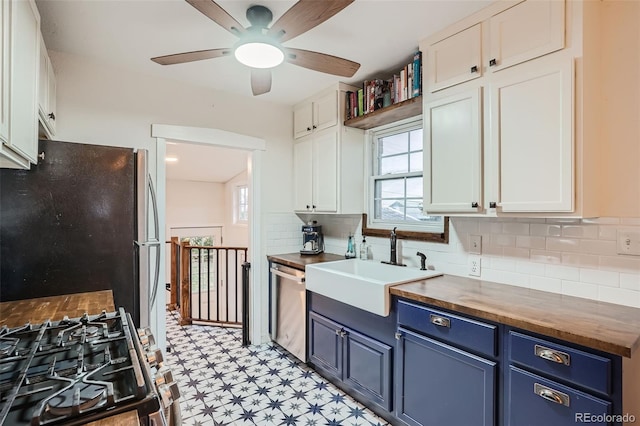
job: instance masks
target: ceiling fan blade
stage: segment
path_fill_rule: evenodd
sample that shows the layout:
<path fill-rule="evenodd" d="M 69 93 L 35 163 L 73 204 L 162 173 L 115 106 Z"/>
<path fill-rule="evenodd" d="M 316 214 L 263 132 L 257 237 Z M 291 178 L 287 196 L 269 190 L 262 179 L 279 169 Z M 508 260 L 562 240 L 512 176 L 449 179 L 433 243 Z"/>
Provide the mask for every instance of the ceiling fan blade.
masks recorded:
<path fill-rule="evenodd" d="M 272 74 L 270 69 L 263 69 L 251 68 L 251 84 L 253 95 L 256 96 L 267 93 L 271 90 Z"/>
<path fill-rule="evenodd" d="M 352 77 L 360 67 L 360 64 L 349 60 L 330 55 L 317 52 L 291 48 L 286 48 L 285 51 L 287 62 L 306 68 L 313 70 L 344 77 Z"/>
<path fill-rule="evenodd" d="M 245 32 L 245 28 L 227 12 L 214 1 L 212 0 L 185 0 L 191 5 L 203 14 L 230 32 L 237 36 L 239 36 Z"/>
<path fill-rule="evenodd" d="M 213 49 L 181 53 L 151 58 L 152 61 L 162 65 L 170 65 L 216 58 L 229 55 L 231 53 L 231 49 L 225 48 L 220 49 Z"/>
<path fill-rule="evenodd" d="M 268 35 L 278 38 L 279 42 L 284 42 L 293 38 L 311 29 L 327 20 L 351 4 L 354 0 L 300 0 L 295 4 L 278 19 L 268 31 Z"/>

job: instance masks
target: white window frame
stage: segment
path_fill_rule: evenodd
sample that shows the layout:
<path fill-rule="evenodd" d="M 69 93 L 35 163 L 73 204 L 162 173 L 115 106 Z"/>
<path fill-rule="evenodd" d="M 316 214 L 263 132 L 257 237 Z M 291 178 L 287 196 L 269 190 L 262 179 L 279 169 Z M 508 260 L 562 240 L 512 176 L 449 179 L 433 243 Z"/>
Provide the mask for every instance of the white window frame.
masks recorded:
<path fill-rule="evenodd" d="M 245 185 L 237 185 L 234 190 L 234 225 L 248 225 L 249 203 L 249 196 L 248 185 L 244 184 Z M 244 210 L 246 214 L 247 218 L 243 219 L 240 218 L 241 206 L 241 191 L 246 191 L 245 198 L 246 203 L 244 205 L 245 209 Z"/>
<path fill-rule="evenodd" d="M 367 131 L 366 170 L 366 179 L 368 183 L 365 193 L 365 204 L 367 211 L 367 228 L 386 229 L 390 230 L 394 228 L 406 231 L 441 234 L 445 232 L 445 218 L 437 222 L 395 221 L 384 220 L 375 218 L 375 182 L 382 179 L 394 177 L 400 178 L 405 177 L 423 176 L 423 172 L 419 172 L 401 173 L 381 176 L 377 174 L 378 162 L 378 155 L 377 142 L 379 138 L 394 134 L 408 132 L 419 128 L 423 128 L 422 116 L 417 116 L 372 129 Z"/>

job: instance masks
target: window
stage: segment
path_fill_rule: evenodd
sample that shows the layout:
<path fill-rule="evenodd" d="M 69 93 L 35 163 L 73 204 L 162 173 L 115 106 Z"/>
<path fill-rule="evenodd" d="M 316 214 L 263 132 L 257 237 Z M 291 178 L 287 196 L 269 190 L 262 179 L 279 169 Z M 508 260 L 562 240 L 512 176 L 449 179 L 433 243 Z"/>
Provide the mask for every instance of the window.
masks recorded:
<path fill-rule="evenodd" d="M 236 186 L 235 198 L 234 215 L 234 223 L 239 224 L 248 224 L 248 185 Z"/>
<path fill-rule="evenodd" d="M 423 132 L 421 119 L 414 119 L 403 123 L 380 128 L 371 132 L 371 173 L 369 189 L 369 211 L 367 228 L 379 228 L 387 230 L 396 227 L 401 230 L 430 233 L 444 233 L 444 220 L 443 216 L 430 216 L 423 213 Z"/>

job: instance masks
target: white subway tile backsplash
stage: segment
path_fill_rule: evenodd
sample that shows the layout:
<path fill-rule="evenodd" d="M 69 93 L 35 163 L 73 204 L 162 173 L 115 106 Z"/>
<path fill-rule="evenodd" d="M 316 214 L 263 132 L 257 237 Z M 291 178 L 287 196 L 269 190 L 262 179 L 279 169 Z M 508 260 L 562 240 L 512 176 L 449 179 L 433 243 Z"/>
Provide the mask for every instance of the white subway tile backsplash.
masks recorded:
<path fill-rule="evenodd" d="M 575 281 L 562 280 L 561 289 L 562 294 L 578 297 L 586 298 L 596 300 L 598 299 L 598 286 L 591 284 L 583 283 Z"/>
<path fill-rule="evenodd" d="M 563 225 L 561 228 L 561 233 L 563 237 L 574 238 L 586 238 L 593 239 L 598 238 L 598 225 Z"/>
<path fill-rule="evenodd" d="M 552 278 L 555 278 L 563 280 L 576 281 L 580 281 L 580 269 L 578 268 L 559 265 L 553 265 L 549 264 L 545 266 L 545 276 Z"/>
<path fill-rule="evenodd" d="M 582 282 L 596 284 L 600 286 L 619 287 L 619 273 L 615 272 L 599 270 L 582 268 L 580 270 L 580 276 L 579 280 Z"/>
<path fill-rule="evenodd" d="M 551 264 L 558 264 L 562 263 L 562 252 L 556 252 L 544 250 L 530 250 L 530 257 L 531 261 L 536 262 Z"/>
<path fill-rule="evenodd" d="M 546 249 L 551 251 L 566 252 L 580 252 L 580 241 L 576 239 L 564 238 L 547 238 L 546 243 Z"/>
<path fill-rule="evenodd" d="M 482 264 L 481 279 L 491 281 L 592 299 L 640 307 L 640 257 L 618 255 L 616 249 L 617 230 L 640 230 L 640 218 L 547 219 L 507 218 L 467 218 L 455 217 L 450 219 L 450 244 L 425 243 L 417 241 L 399 240 L 402 261 L 412 267 L 417 267 L 416 250 L 427 254 L 429 264 L 446 274 L 467 276 L 468 244 L 469 235 L 482 235 Z M 345 254 L 348 234 L 355 234 L 358 246 L 361 240 L 360 234 L 361 220 L 360 215 L 338 216 L 325 215 L 318 218 L 325 230 L 325 243 L 327 253 Z M 285 247 L 297 252 L 300 238 L 299 226 L 306 220 L 291 214 L 275 214 L 266 223 L 283 225 L 268 231 L 268 251 L 274 253 Z M 372 258 L 376 260 L 388 260 L 390 248 L 388 238 L 366 238 L 370 245 Z"/>
<path fill-rule="evenodd" d="M 539 249 L 544 250 L 546 247 L 546 240 L 544 237 L 536 236 L 529 236 L 518 235 L 516 238 L 516 247 L 531 249 Z"/>
<path fill-rule="evenodd" d="M 528 235 L 530 230 L 530 223 L 508 222 L 503 224 L 503 228 L 502 232 L 505 234 Z"/>
<path fill-rule="evenodd" d="M 620 273 L 620 287 L 626 289 L 637 291 L 640 291 L 640 274 L 634 274 Z"/>

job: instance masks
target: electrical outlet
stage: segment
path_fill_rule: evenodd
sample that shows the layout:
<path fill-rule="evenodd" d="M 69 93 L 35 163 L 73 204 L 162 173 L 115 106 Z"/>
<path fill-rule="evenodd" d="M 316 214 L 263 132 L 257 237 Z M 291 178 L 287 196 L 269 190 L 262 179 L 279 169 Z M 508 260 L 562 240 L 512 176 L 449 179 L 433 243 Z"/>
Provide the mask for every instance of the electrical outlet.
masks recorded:
<path fill-rule="evenodd" d="M 482 239 L 481 235 L 469 235 L 469 253 L 474 254 L 481 254 L 481 249 Z"/>
<path fill-rule="evenodd" d="M 468 275 L 480 277 L 481 275 L 481 260 L 480 256 L 469 256 L 468 261 Z"/>
<path fill-rule="evenodd" d="M 617 235 L 617 254 L 636 255 L 640 255 L 640 232 L 634 231 L 628 231 L 618 230 Z"/>

